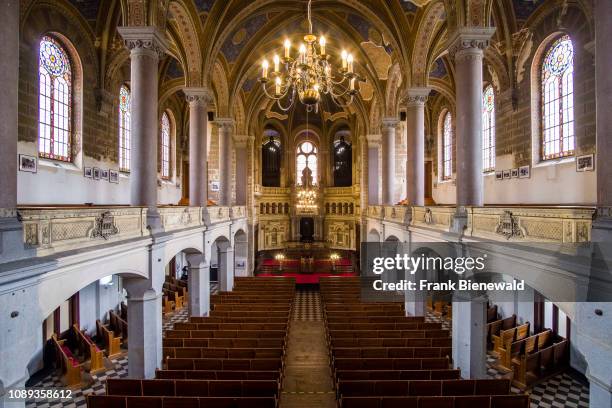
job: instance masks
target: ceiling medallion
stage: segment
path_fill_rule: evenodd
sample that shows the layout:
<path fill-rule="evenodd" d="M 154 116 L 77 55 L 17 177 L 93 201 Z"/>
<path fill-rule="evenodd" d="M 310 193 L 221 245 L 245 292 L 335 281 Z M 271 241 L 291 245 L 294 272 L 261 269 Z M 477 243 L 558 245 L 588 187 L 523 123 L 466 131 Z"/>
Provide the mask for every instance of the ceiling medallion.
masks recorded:
<path fill-rule="evenodd" d="M 308 19 L 309 33 L 304 36 L 304 42 L 299 45 L 297 59 L 291 56 L 292 43 L 288 38 L 284 40 L 284 55 L 281 59 L 277 53 L 273 58 L 273 71 L 270 73 L 270 64 L 266 58 L 262 63 L 262 76 L 260 80 L 263 90 L 267 97 L 276 101 L 281 111 L 289 111 L 297 99 L 306 106 L 308 111 L 318 112 L 318 106 L 321 100 L 321 95 L 329 95 L 335 104 L 341 107 L 345 107 L 352 103 L 358 92 L 356 86 L 358 81 L 364 80 L 354 72 L 354 59 L 353 55 L 344 50 L 341 54 L 342 66 L 338 71 L 340 75 L 338 79 L 334 78 L 333 69 L 329 56 L 326 52 L 326 37 L 316 37 L 312 31 L 311 6 L 312 0 L 308 1 Z M 343 104 L 340 98 L 346 98 L 347 102 Z M 281 63 L 284 68 L 281 72 Z"/>

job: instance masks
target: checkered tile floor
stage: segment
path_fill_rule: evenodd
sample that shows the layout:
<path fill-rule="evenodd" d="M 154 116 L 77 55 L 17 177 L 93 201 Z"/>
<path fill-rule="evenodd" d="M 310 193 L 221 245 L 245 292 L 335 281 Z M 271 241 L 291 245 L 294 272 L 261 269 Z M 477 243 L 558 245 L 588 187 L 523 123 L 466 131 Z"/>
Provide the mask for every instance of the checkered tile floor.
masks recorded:
<path fill-rule="evenodd" d="M 292 320 L 309 321 L 322 321 L 323 319 L 320 295 L 319 290 L 309 289 L 298 289 L 296 292 L 296 297 L 294 302 L 294 306 Z"/>

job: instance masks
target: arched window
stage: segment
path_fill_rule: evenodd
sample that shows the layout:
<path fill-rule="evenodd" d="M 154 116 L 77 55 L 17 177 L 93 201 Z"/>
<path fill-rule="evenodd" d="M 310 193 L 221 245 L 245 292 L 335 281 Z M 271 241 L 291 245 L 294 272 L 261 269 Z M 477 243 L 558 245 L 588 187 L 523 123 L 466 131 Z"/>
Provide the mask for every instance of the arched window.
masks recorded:
<path fill-rule="evenodd" d="M 482 147 L 483 151 L 483 172 L 489 172 L 495 170 L 495 121 L 495 101 L 493 87 L 489 85 L 485 90 L 483 96 L 483 143 Z"/>
<path fill-rule="evenodd" d="M 312 143 L 308 141 L 304 141 L 297 147 L 297 153 L 296 180 L 298 185 L 302 185 L 302 176 L 305 169 L 307 168 L 310 170 L 312 177 L 312 183 L 317 185 L 317 149 Z"/>
<path fill-rule="evenodd" d="M 131 146 L 130 131 L 131 116 L 130 109 L 131 98 L 130 91 L 125 84 L 120 87 L 119 110 L 119 163 L 120 171 L 126 172 L 130 172 L 130 150 Z"/>
<path fill-rule="evenodd" d="M 442 180 L 450 180 L 452 176 L 452 147 L 453 139 L 452 120 L 452 116 L 450 112 L 447 112 L 444 117 L 442 132 Z"/>
<path fill-rule="evenodd" d="M 352 149 L 351 145 L 345 141 L 344 136 L 340 136 L 340 139 L 334 142 L 333 158 L 334 162 L 334 186 L 339 187 L 346 187 L 352 185 Z"/>
<path fill-rule="evenodd" d="M 161 149 L 161 168 L 162 178 L 166 179 L 170 178 L 170 147 L 171 140 L 170 135 L 171 129 L 170 120 L 167 112 L 163 112 L 161 120 L 161 141 L 160 145 Z"/>
<path fill-rule="evenodd" d="M 543 60 L 541 74 L 542 114 L 542 159 L 546 160 L 569 156 L 574 154 L 575 146 L 574 123 L 573 82 L 573 46 L 570 37 L 566 35 L 555 41 L 548 49 Z"/>
<path fill-rule="evenodd" d="M 72 126 L 72 69 L 68 53 L 56 39 L 50 36 L 43 36 L 39 45 L 39 155 L 46 158 L 68 162 L 72 160 L 72 142 L 71 138 Z"/>
<path fill-rule="evenodd" d="M 269 138 L 266 142 L 262 144 L 262 185 L 268 187 L 280 187 L 281 163 L 281 145 L 279 140 L 277 137 L 279 133 L 274 130 L 266 130 L 263 136 L 269 136 Z"/>

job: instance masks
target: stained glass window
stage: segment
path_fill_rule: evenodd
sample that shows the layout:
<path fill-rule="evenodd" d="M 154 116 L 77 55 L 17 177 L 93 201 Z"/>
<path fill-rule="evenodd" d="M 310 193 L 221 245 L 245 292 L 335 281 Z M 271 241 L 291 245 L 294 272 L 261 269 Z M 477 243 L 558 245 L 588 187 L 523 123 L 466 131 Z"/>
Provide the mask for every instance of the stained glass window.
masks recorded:
<path fill-rule="evenodd" d="M 546 160 L 569 156 L 574 154 L 575 146 L 574 122 L 573 85 L 573 58 L 574 54 L 572 42 L 569 36 L 563 36 L 554 42 L 545 54 L 542 67 L 542 159 Z"/>
<path fill-rule="evenodd" d="M 452 175 L 452 146 L 453 140 L 452 120 L 452 116 L 450 112 L 447 112 L 445 116 L 444 115 L 442 142 L 443 140 L 442 151 L 442 180 L 447 180 L 451 179 Z"/>
<path fill-rule="evenodd" d="M 167 113 L 165 111 L 162 116 L 161 123 L 161 162 L 162 177 L 166 179 L 170 179 L 170 121 Z"/>
<path fill-rule="evenodd" d="M 482 147 L 483 151 L 483 172 L 489 172 L 495 170 L 495 108 L 494 103 L 495 103 L 493 87 L 489 85 L 485 90 L 483 96 L 483 114 L 482 118 L 483 126 L 483 143 Z"/>
<path fill-rule="evenodd" d="M 131 98 L 130 90 L 123 84 L 120 89 L 119 108 L 119 162 L 120 170 L 126 172 L 130 172 L 130 150 L 131 146 L 130 131 L 131 116 L 130 109 Z"/>
<path fill-rule="evenodd" d="M 46 158 L 65 161 L 71 161 L 72 157 L 71 147 L 72 87 L 72 71 L 70 61 L 67 53 L 57 40 L 49 36 L 43 36 L 39 45 L 39 155 Z"/>
<path fill-rule="evenodd" d="M 305 141 L 300 144 L 297 149 L 296 178 L 297 184 L 300 185 L 302 184 L 302 173 L 305 168 L 311 169 L 313 184 L 317 184 L 317 149 L 310 141 Z"/>
<path fill-rule="evenodd" d="M 262 144 L 262 185 L 269 187 L 280 187 L 281 161 L 281 147 L 279 139 L 278 141 L 279 134 L 274 130 L 267 129 L 264 133 L 264 137 L 268 136 L 268 140 Z"/>

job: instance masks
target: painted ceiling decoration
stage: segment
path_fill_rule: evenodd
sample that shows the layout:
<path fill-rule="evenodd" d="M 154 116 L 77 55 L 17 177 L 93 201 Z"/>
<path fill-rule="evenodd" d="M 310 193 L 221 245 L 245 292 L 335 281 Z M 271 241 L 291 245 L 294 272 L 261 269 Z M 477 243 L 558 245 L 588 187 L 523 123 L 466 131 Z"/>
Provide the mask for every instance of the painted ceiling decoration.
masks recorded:
<path fill-rule="evenodd" d="M 544 3 L 544 0 L 512 0 L 516 17 L 519 20 L 523 21 L 528 19 L 535 11 L 538 7 Z"/>
<path fill-rule="evenodd" d="M 438 58 L 434 63 L 431 69 L 430 73 L 430 77 L 441 79 L 447 76 L 448 74 L 445 63 L 442 59 L 443 58 Z"/>
<path fill-rule="evenodd" d="M 84 18 L 89 21 L 95 21 L 97 17 L 100 1 L 98 0 L 70 0 L 70 3 L 76 7 Z"/>
<path fill-rule="evenodd" d="M 418 6 L 413 3 L 412 1 L 406 0 L 399 0 L 401 5 L 401 6 L 406 13 L 414 13 L 418 10 Z"/>
<path fill-rule="evenodd" d="M 209 12 L 212 8 L 215 2 L 215 0 L 194 0 L 197 9 L 201 12 Z"/>
<path fill-rule="evenodd" d="M 174 58 L 170 57 L 171 60 L 168 66 L 166 73 L 167 77 L 171 79 L 175 79 L 179 78 L 184 77 L 184 72 L 182 67 L 179 61 Z"/>
<path fill-rule="evenodd" d="M 269 18 L 264 14 L 260 14 L 250 18 L 240 27 L 234 30 L 231 35 L 227 38 L 222 47 L 221 51 L 229 63 L 236 61 L 247 42 L 247 40 L 253 36 L 265 25 Z"/>

